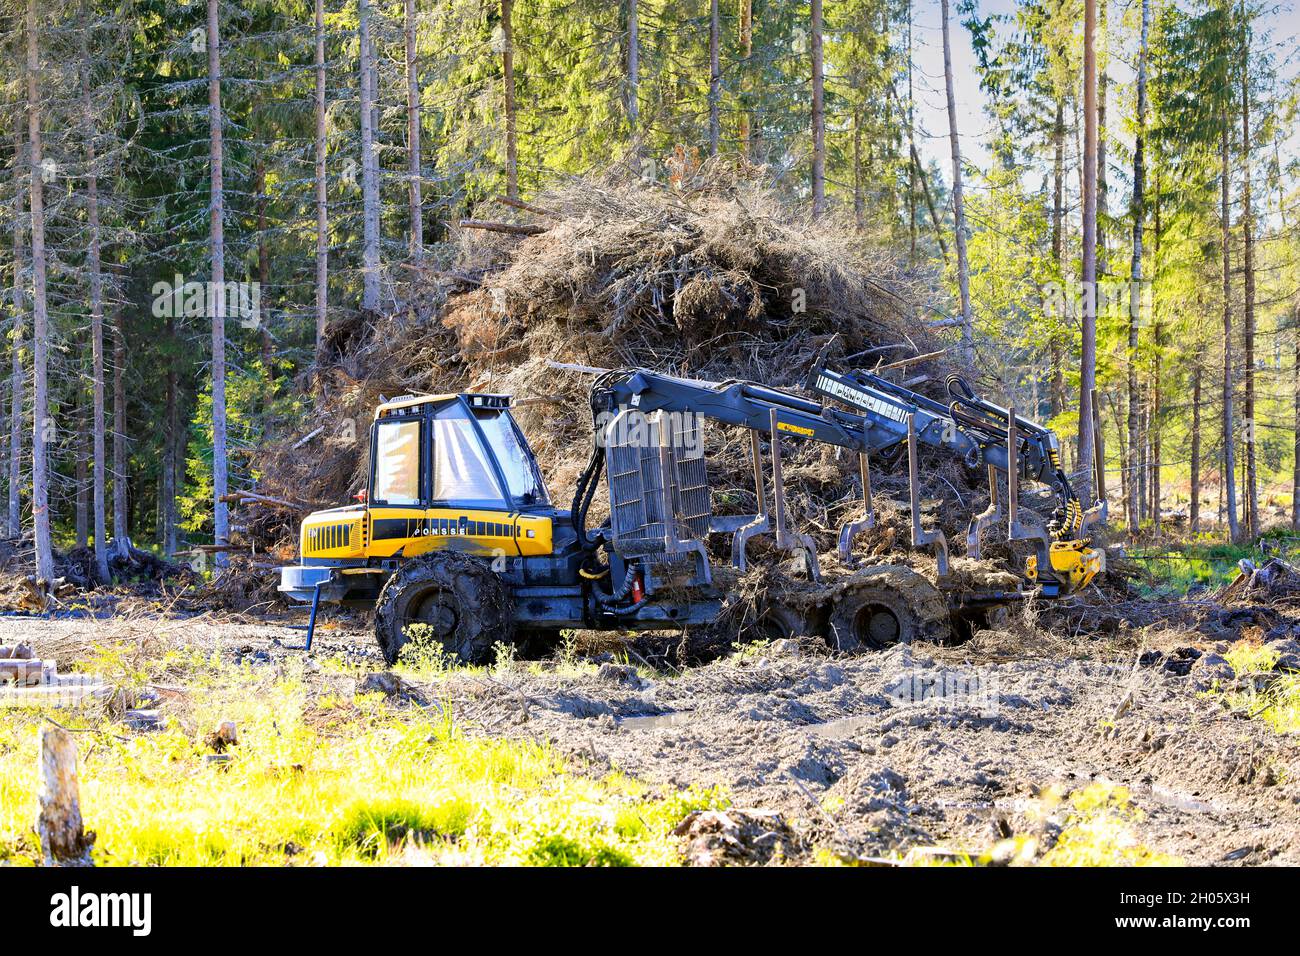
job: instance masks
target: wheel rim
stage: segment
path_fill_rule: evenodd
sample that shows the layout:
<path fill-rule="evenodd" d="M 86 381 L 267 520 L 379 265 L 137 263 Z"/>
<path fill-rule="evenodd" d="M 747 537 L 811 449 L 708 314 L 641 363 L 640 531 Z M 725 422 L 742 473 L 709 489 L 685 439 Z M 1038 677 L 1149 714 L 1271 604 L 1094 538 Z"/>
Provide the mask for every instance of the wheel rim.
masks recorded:
<path fill-rule="evenodd" d="M 459 622 L 459 616 L 454 598 L 447 591 L 435 590 L 424 595 L 413 602 L 405 624 L 423 624 L 428 626 L 436 639 L 445 640 L 453 635 Z"/>
<path fill-rule="evenodd" d="M 866 603 L 854 615 L 852 626 L 853 636 L 860 644 L 874 648 L 882 648 L 890 646 L 898 642 L 902 633 L 901 623 L 895 612 L 886 605 L 878 603 Z"/>

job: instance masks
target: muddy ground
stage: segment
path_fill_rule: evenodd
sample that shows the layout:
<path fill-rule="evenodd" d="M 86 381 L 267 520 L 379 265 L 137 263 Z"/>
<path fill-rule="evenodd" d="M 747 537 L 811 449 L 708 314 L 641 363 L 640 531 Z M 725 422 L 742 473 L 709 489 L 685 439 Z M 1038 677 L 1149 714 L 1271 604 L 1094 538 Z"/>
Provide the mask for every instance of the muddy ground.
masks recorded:
<path fill-rule="evenodd" d="M 736 806 L 778 811 L 794 831 L 786 856 L 811 860 L 814 846 L 850 857 L 878 857 L 934 845 L 979 854 L 1008 834 L 1034 831 L 1033 808 L 1044 788 L 1055 785 L 1067 793 L 1095 780 L 1127 785 L 1142 816 L 1135 828 L 1142 844 L 1197 865 L 1300 864 L 1300 743 L 1202 693 L 1213 676 L 1225 676 L 1212 644 L 1186 645 L 1187 635 L 1155 634 L 1122 650 L 1100 642 L 1042 647 L 1004 632 L 984 632 L 960 647 L 917 646 L 855 657 L 838 655 L 810 640 L 744 650 L 700 666 L 632 669 L 607 652 L 563 650 L 550 658 L 414 681 L 370 677 L 387 669 L 360 619 L 317 632 L 317 661 L 308 665 L 313 691 L 345 696 L 366 688 L 389 691 L 394 707 L 450 705 L 467 732 L 547 741 L 567 757 L 575 772 L 619 770 L 663 787 L 722 786 Z M 0 645 L 24 641 L 65 668 L 97 640 L 138 642 L 144 648 L 183 644 L 219 650 L 229 660 L 270 668 L 302 655 L 303 632 L 285 627 L 286 619 L 168 618 L 130 615 L 102 621 L 0 617 Z M 344 666 L 319 664 L 331 656 Z"/>

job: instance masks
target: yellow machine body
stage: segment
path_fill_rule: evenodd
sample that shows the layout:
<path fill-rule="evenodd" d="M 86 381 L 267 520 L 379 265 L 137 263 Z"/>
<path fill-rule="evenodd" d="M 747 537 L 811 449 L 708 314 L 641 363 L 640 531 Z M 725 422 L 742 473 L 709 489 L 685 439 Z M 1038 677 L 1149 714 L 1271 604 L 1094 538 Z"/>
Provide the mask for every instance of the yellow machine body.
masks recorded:
<path fill-rule="evenodd" d="M 1075 592 L 1087 586 L 1105 569 L 1105 555 L 1102 550 L 1092 547 L 1087 539 L 1052 541 L 1049 551 L 1051 566 L 1050 571 L 1052 578 L 1059 582 L 1064 593 Z M 1026 559 L 1025 578 L 1032 583 L 1038 580 L 1040 572 L 1037 555 L 1031 555 Z"/>

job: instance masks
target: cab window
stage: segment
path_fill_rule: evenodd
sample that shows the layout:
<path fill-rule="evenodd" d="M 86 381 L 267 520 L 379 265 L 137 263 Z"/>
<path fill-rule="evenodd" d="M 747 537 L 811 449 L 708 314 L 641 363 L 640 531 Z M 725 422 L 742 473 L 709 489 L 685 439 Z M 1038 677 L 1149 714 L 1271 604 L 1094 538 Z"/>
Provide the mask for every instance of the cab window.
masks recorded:
<path fill-rule="evenodd" d="M 395 506 L 419 505 L 420 498 L 420 422 L 416 420 L 380 421 L 376 427 L 375 452 L 371 498 L 374 503 Z"/>
<path fill-rule="evenodd" d="M 459 402 L 439 410 L 432 419 L 433 506 L 455 506 L 505 510 L 506 502 L 474 422 Z"/>
<path fill-rule="evenodd" d="M 511 498 L 520 507 L 549 504 L 549 497 L 531 452 L 512 417 L 505 411 L 486 409 L 475 409 L 474 414 L 503 472 Z"/>

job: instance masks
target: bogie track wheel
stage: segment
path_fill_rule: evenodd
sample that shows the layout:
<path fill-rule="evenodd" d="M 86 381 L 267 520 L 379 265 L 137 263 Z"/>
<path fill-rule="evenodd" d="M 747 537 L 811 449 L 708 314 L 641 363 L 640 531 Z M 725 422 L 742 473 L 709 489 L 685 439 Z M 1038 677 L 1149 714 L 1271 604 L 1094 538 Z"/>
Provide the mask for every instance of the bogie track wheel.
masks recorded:
<path fill-rule="evenodd" d="M 895 644 L 922 641 L 941 642 L 950 635 L 948 604 L 941 592 L 926 578 L 909 568 L 901 566 L 886 566 L 869 569 L 846 582 L 833 599 L 828 639 L 836 649 L 851 653 L 884 649 Z"/>
<path fill-rule="evenodd" d="M 494 643 L 512 641 L 511 613 L 508 588 L 485 562 L 460 552 L 436 552 L 406 561 L 390 578 L 380 593 L 375 610 L 375 635 L 387 663 L 396 664 L 405 646 L 415 643 L 439 648 L 452 660 L 476 665 L 489 661 Z"/>

